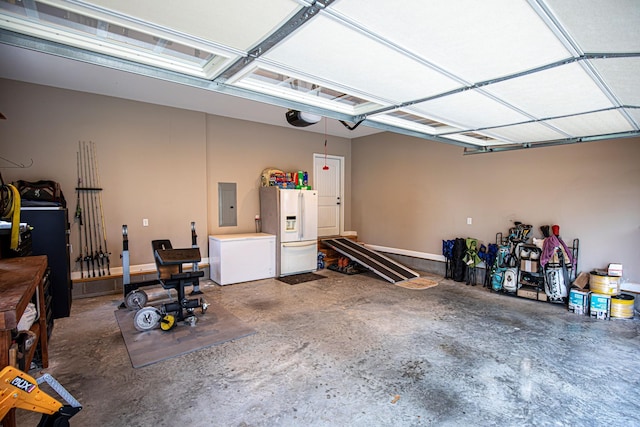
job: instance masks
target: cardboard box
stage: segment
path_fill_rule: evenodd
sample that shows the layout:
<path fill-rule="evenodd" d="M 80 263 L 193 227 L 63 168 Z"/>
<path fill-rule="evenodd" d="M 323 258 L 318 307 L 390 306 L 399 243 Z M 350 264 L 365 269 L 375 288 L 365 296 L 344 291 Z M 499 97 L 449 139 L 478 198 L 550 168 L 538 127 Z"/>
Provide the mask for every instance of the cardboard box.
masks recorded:
<path fill-rule="evenodd" d="M 523 286 L 517 290 L 516 295 L 519 297 L 527 298 L 530 299 L 537 300 L 538 296 L 537 297 L 538 291 L 534 288 Z"/>
<path fill-rule="evenodd" d="M 526 272 L 534 272 L 532 273 L 538 272 L 539 265 L 539 261 L 537 260 L 526 260 L 522 259 L 521 262 L 520 266 L 520 270 Z"/>
<path fill-rule="evenodd" d="M 611 295 L 594 293 L 591 293 L 590 298 L 590 317 L 598 319 L 608 320 L 610 315 L 611 301 Z"/>
<path fill-rule="evenodd" d="M 590 291 L 577 288 L 572 288 L 569 293 L 568 306 L 568 310 L 576 314 L 585 315 L 589 314 L 590 295 Z"/>
<path fill-rule="evenodd" d="M 548 297 L 545 291 L 539 291 L 537 296 L 539 301 L 542 301 L 546 302 L 548 301 Z"/>
<path fill-rule="evenodd" d="M 578 276 L 571 285 L 579 289 L 585 289 L 589 282 L 589 273 L 583 272 L 578 275 Z"/>
<path fill-rule="evenodd" d="M 621 277 L 623 273 L 623 268 L 622 264 L 618 264 L 610 263 L 608 266 L 607 274 L 610 276 L 614 276 Z"/>

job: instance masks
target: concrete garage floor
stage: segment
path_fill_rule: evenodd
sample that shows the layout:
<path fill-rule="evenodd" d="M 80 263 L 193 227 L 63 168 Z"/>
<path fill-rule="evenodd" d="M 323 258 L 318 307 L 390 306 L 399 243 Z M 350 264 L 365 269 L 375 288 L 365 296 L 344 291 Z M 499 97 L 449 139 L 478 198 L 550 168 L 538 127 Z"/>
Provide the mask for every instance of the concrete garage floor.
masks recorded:
<path fill-rule="evenodd" d="M 121 300 L 119 294 L 73 301 L 72 317 L 56 320 L 50 346 L 50 373 L 84 405 L 83 411 L 71 420 L 71 426 L 512 426 L 640 425 L 640 320 L 594 320 L 568 312 L 561 306 L 494 294 L 479 286 L 473 287 L 436 277 L 440 285 L 426 290 L 408 290 L 383 281 L 370 274 L 348 276 L 323 269 L 328 278 L 292 286 L 272 279 L 220 287 L 210 282 L 202 284 L 207 299 L 219 303 L 259 332 L 254 335 L 133 370 L 114 313 Z M 18 410 L 18 426 L 37 425 L 36 414 Z"/>

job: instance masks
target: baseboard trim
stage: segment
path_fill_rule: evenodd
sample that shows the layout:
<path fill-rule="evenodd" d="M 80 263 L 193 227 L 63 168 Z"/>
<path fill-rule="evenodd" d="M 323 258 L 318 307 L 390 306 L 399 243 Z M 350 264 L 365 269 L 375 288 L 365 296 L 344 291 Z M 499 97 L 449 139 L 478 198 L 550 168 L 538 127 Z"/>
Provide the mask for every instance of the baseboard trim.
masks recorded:
<path fill-rule="evenodd" d="M 446 261 L 446 258 L 442 255 L 428 253 L 409 250 L 382 246 L 369 244 L 365 244 L 366 247 L 373 250 L 394 254 L 401 255 L 429 260 L 444 262 Z"/>
<path fill-rule="evenodd" d="M 640 294 L 640 284 L 636 283 L 626 282 L 622 282 L 620 286 L 621 290 Z"/>

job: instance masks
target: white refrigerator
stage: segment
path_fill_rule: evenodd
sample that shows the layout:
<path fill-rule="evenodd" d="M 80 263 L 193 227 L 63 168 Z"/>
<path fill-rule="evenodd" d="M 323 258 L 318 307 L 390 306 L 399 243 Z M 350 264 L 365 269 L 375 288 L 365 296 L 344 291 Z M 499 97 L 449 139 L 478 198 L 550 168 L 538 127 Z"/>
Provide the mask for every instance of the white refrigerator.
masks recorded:
<path fill-rule="evenodd" d="M 260 187 L 260 213 L 262 225 L 262 232 L 276 235 L 276 277 L 313 271 L 317 269 L 317 258 L 318 194 L 316 190 L 281 189 L 277 187 Z"/>

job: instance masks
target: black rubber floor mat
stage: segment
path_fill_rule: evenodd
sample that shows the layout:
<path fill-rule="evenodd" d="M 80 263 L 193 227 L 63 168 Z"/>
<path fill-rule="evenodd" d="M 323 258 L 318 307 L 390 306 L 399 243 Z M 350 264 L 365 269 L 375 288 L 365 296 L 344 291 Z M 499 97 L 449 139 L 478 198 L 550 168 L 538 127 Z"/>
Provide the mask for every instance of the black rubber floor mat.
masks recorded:
<path fill-rule="evenodd" d="M 277 280 L 281 281 L 290 285 L 294 285 L 307 282 L 326 278 L 326 276 L 321 275 L 313 273 L 301 273 L 303 274 L 298 274 L 281 277 L 277 278 Z"/>

